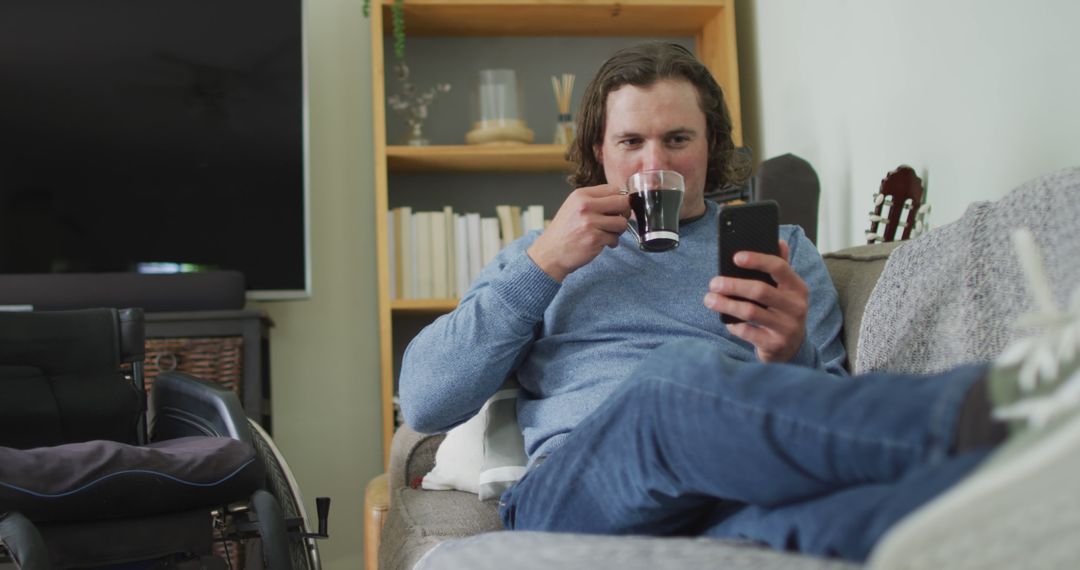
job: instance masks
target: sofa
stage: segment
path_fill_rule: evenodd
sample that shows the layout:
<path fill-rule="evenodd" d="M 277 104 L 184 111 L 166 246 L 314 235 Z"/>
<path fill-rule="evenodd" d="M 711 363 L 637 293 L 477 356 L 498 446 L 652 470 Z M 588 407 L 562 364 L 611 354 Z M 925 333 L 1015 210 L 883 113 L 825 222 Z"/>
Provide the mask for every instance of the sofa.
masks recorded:
<path fill-rule="evenodd" d="M 511 553 L 549 552 L 554 558 L 545 562 L 533 559 L 533 563 L 546 568 L 557 565 L 569 568 L 700 568 L 707 560 L 709 566 L 727 568 L 757 568 L 768 567 L 805 569 L 858 567 L 847 563 L 775 552 L 730 541 L 687 538 L 603 537 L 563 536 L 544 533 L 503 533 L 494 501 L 480 501 L 475 494 L 459 491 L 432 491 L 419 488 L 417 482 L 434 467 L 435 455 L 445 434 L 426 435 L 402 425 L 393 438 L 388 471 L 368 484 L 365 511 L 365 541 L 367 570 L 409 570 L 439 544 L 452 539 L 472 538 L 462 544 L 446 544 L 422 563 L 426 567 L 453 568 L 485 567 L 469 557 L 476 553 L 489 553 L 496 549 Z M 826 255 L 825 260 L 838 291 L 844 318 L 844 341 L 849 351 L 849 365 L 853 365 L 864 307 L 890 252 L 900 243 L 894 242 L 850 248 Z M 528 567 L 517 561 L 492 567 L 520 568 Z"/>
<path fill-rule="evenodd" d="M 416 484 L 432 469 L 443 435 L 423 435 L 403 426 L 393 439 L 388 472 L 368 484 L 365 533 L 368 569 L 385 570 L 607 568 L 630 570 L 650 568 L 780 568 L 801 570 L 867 567 L 876 570 L 907 568 L 948 568 L 1075 567 L 1080 551 L 1074 535 L 1080 527 L 1080 494 L 1051 489 L 1040 501 L 1012 502 L 1009 508 L 973 516 L 963 528 L 948 530 L 945 548 L 927 548 L 926 536 L 938 532 L 934 508 L 973 483 L 967 481 L 903 520 L 885 534 L 865 565 L 769 550 L 746 543 L 702 538 L 623 537 L 503 531 L 494 501 L 480 501 L 477 495 L 459 491 L 429 491 Z M 1024 332 L 1013 325 L 1033 308 L 1032 294 L 1009 236 L 1017 228 L 1032 229 L 1048 278 L 1047 294 L 1059 304 L 1080 303 L 1080 240 L 1080 168 L 1071 168 L 1035 179 L 995 202 L 975 202 L 957 222 L 937 228 L 916 240 L 852 247 L 822 256 L 837 289 L 844 320 L 843 340 L 848 352 L 848 369 L 858 371 L 885 369 L 906 372 L 929 372 L 947 369 L 964 362 L 989 361 Z"/>

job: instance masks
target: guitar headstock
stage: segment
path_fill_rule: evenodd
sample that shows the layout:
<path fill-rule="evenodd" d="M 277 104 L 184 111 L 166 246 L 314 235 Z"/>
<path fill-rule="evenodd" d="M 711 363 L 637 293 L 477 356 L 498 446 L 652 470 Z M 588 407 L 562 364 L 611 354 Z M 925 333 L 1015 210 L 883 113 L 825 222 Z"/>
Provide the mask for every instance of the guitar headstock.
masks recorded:
<path fill-rule="evenodd" d="M 902 165 L 882 179 L 879 191 L 874 196 L 874 209 L 869 213 L 870 227 L 866 234 L 867 243 L 890 242 L 897 239 L 897 229 L 903 229 L 899 239 L 904 240 L 916 237 L 927 229 L 925 220 L 931 208 L 925 202 L 925 191 L 922 181 L 910 166 Z"/>

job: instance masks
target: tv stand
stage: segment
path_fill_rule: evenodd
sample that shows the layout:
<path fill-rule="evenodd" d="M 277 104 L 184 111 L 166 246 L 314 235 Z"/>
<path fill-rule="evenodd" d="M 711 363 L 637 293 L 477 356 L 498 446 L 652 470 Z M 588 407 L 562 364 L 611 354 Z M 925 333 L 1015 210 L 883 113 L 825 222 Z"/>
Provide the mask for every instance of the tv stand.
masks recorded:
<path fill-rule="evenodd" d="M 263 310 L 224 310 L 216 311 L 146 312 L 146 347 L 145 370 L 148 387 L 159 372 L 174 370 L 190 373 L 203 379 L 220 383 L 237 392 L 247 416 L 257 422 L 270 433 L 272 428 L 271 417 L 269 350 L 269 330 L 274 324 Z"/>

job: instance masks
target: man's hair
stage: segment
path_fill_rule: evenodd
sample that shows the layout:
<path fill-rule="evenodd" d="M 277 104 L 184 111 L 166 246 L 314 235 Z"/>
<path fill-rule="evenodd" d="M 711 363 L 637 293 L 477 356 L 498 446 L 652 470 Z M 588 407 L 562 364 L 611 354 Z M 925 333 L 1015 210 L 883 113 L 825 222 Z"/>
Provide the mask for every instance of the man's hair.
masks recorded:
<path fill-rule="evenodd" d="M 706 194 L 732 182 L 739 182 L 745 175 L 746 165 L 735 157 L 735 149 L 732 137 L 732 121 L 720 87 L 706 67 L 688 50 L 681 45 L 665 42 L 647 42 L 620 50 L 605 62 L 586 88 L 582 99 L 576 136 L 567 153 L 570 161 L 577 165 L 577 171 L 567 178 L 573 188 L 598 185 L 606 182 L 603 166 L 595 155 L 594 146 L 602 146 L 606 122 L 606 101 L 610 93 L 626 85 L 646 87 L 665 79 L 686 80 L 696 88 L 700 107 L 705 116 L 708 145 L 708 162 L 705 186 Z"/>

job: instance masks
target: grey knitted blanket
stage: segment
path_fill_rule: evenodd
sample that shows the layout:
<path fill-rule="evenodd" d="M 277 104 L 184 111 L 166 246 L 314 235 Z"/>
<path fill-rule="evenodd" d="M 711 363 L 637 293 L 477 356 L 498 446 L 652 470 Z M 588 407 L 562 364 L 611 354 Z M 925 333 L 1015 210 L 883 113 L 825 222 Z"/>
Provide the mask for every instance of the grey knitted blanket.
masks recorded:
<path fill-rule="evenodd" d="M 993 360 L 1009 342 L 1028 333 L 1015 326 L 1018 317 L 1033 309 L 1033 303 L 1010 240 L 1011 230 L 1025 226 L 1035 235 L 1058 306 L 1065 307 L 1071 292 L 1080 285 L 1080 168 L 1069 168 L 1028 182 L 996 202 L 974 202 L 958 221 L 932 230 L 893 251 L 867 303 L 859 337 L 855 372 L 881 370 L 916 373 L 938 372 L 964 363 Z"/>

